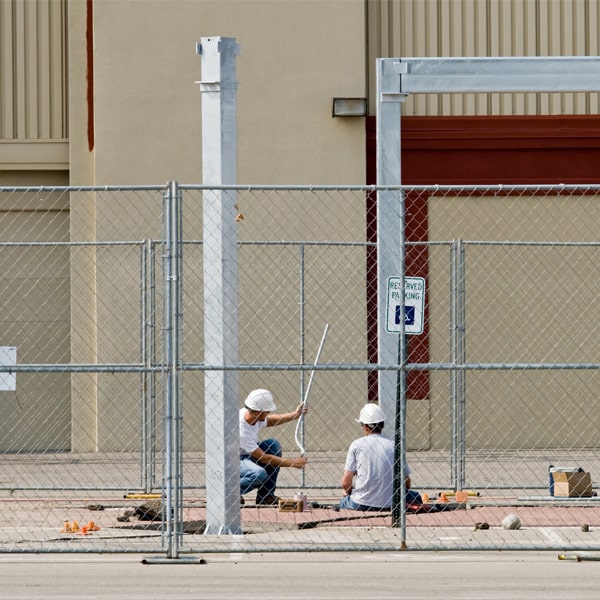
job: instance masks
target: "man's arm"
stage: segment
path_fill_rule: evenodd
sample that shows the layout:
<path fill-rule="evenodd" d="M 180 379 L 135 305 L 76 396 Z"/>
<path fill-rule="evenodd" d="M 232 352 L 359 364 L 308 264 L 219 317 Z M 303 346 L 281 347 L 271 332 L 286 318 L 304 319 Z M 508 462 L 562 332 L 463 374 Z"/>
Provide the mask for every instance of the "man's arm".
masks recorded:
<path fill-rule="evenodd" d="M 300 469 L 304 468 L 307 462 L 307 457 L 286 458 L 266 453 L 260 448 L 256 448 L 250 455 L 260 464 L 266 464 L 278 467 L 290 467 Z"/>
<path fill-rule="evenodd" d="M 301 415 L 306 413 L 309 409 L 302 403 L 300 403 L 295 411 L 289 413 L 281 414 L 269 414 L 266 419 L 266 426 L 268 427 L 282 424 L 298 419 Z"/>
<path fill-rule="evenodd" d="M 349 496 L 351 494 L 352 490 L 353 479 L 356 473 L 352 471 L 345 470 L 341 482 L 344 493 Z"/>

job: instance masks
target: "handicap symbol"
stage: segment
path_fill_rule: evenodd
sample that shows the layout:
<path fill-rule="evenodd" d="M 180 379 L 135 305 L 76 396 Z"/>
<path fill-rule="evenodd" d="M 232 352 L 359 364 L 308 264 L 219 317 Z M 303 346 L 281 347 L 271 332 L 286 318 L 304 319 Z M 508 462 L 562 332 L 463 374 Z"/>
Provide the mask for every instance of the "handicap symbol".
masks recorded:
<path fill-rule="evenodd" d="M 404 322 L 405 326 L 411 326 L 415 324 L 415 306 L 409 305 L 404 307 Z M 395 318 L 394 325 L 400 325 L 401 313 L 402 305 L 396 305 L 395 314 Z"/>

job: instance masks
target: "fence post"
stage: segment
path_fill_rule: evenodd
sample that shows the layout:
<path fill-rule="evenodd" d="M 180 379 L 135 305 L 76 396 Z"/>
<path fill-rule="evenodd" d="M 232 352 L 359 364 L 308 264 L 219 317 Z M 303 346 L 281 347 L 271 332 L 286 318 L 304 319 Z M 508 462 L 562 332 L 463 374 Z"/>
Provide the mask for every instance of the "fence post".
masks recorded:
<path fill-rule="evenodd" d="M 155 374 L 152 368 L 155 362 L 156 340 L 155 283 L 155 249 L 153 240 L 146 240 L 141 249 L 141 347 L 140 352 L 142 361 L 146 370 L 141 375 L 141 429 L 142 434 L 141 445 L 142 460 L 141 477 L 141 483 L 144 493 L 150 493 L 155 486 L 155 455 L 156 401 Z"/>
<path fill-rule="evenodd" d="M 181 289 L 181 198 L 176 182 L 171 182 L 165 199 L 164 266 L 164 336 L 166 365 L 165 404 L 165 429 L 164 504 L 163 508 L 167 549 L 167 558 L 172 559 L 177 558 L 181 534 L 176 528 L 181 526 L 182 516 L 182 455 L 180 370 L 180 323 L 182 297 Z"/>
<path fill-rule="evenodd" d="M 465 371 L 461 368 L 454 368 L 451 372 L 451 485 L 455 491 L 463 489 L 465 485 L 465 428 L 466 424 Z M 453 242 L 451 248 L 451 322 L 452 362 L 455 367 L 459 367 L 465 363 L 465 295 L 464 248 L 463 241 L 459 239 Z"/>
<path fill-rule="evenodd" d="M 300 361 L 303 366 L 306 360 L 305 343 L 305 307 L 306 303 L 305 290 L 305 245 L 300 243 L 299 252 L 299 290 L 300 336 Z M 300 398 L 304 400 L 305 392 L 305 370 L 300 371 Z M 305 446 L 305 435 L 304 420 L 302 419 L 299 432 L 301 442 L 303 449 Z M 305 469 L 301 469 L 301 486 L 303 489 L 306 485 L 306 476 Z"/>

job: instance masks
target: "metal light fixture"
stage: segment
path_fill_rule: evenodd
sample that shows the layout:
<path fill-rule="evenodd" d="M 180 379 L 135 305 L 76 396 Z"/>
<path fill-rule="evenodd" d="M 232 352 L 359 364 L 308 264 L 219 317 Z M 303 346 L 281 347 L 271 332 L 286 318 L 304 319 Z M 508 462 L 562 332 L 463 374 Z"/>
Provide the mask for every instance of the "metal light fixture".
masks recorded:
<path fill-rule="evenodd" d="M 367 115 L 367 99 L 363 97 L 357 97 L 353 98 L 333 98 L 332 105 L 332 117 L 363 117 Z"/>

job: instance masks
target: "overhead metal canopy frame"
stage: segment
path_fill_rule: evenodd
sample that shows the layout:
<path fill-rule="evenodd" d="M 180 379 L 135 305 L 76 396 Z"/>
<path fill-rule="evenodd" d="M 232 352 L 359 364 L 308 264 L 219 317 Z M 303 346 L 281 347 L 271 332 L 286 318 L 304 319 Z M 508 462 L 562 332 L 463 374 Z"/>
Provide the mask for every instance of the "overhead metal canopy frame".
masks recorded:
<path fill-rule="evenodd" d="M 544 57 L 512 58 L 399 58 L 377 59 L 377 185 L 385 189 L 379 190 L 377 203 L 378 289 L 378 328 L 379 402 L 389 419 L 393 414 L 398 438 L 400 473 L 405 466 L 406 354 L 406 339 L 403 323 L 399 334 L 386 332 L 387 281 L 389 277 L 400 277 L 404 282 L 404 208 L 401 192 L 401 102 L 411 93 L 524 92 L 581 92 L 600 91 L 600 57 Z M 207 533 L 240 533 L 240 512 L 236 488 L 239 477 L 239 445 L 236 440 L 237 424 L 238 383 L 236 374 L 219 373 L 214 377 L 207 375 L 205 386 L 214 388 L 206 394 L 207 470 L 207 520 Z M 234 184 L 236 176 L 235 95 L 235 58 L 240 52 L 234 38 L 211 37 L 202 39 L 196 50 L 202 56 L 203 130 L 203 162 L 204 182 L 210 184 Z M 221 270 L 210 277 L 205 273 L 205 298 L 218 298 L 216 306 L 230 302 L 237 292 L 236 277 L 235 230 L 223 235 L 229 220 L 223 206 L 223 200 L 232 211 L 235 197 L 215 198 L 215 202 L 206 204 L 205 211 L 214 208 L 207 222 L 211 223 L 214 233 L 205 232 L 204 247 L 205 257 L 212 251 L 224 260 L 204 264 L 210 270 L 217 264 Z M 205 351 L 207 364 L 234 364 L 237 360 L 237 313 L 231 311 L 228 322 L 217 329 L 205 332 Z M 401 490 L 395 490 L 393 520 L 398 526 L 398 512 L 405 489 L 404 477 L 396 477 L 401 483 Z M 209 328 L 224 315 L 216 313 L 216 319 L 206 319 Z M 400 516 L 404 540 L 405 518 L 403 509 Z M 231 432 L 227 439 L 222 439 L 217 432 Z M 236 332 L 233 336 L 224 337 L 225 331 Z"/>
<path fill-rule="evenodd" d="M 400 333 L 389 333 L 386 329 L 387 282 L 390 277 L 400 277 L 404 282 L 404 204 L 402 200 L 401 157 L 401 105 L 408 94 L 417 93 L 570 92 L 600 92 L 600 57 L 461 57 L 457 58 L 393 58 L 377 59 L 376 104 L 377 126 L 377 185 L 387 189 L 379 190 L 377 205 L 378 343 L 378 362 L 380 366 L 378 382 L 379 403 L 388 417 L 394 416 L 396 443 L 399 453 L 397 474 L 402 473 L 405 465 L 406 384 L 407 344 L 403 324 Z M 399 476 L 394 479 L 401 482 L 401 488 L 394 493 L 393 521 L 396 526 L 401 526 L 404 540 L 405 526 L 405 512 L 399 508 L 405 492 L 404 478 Z"/>

